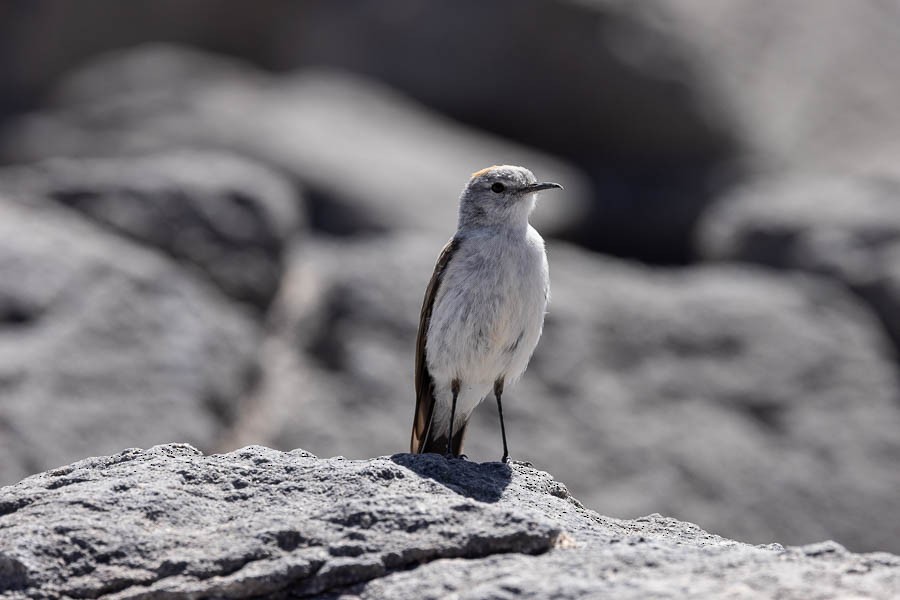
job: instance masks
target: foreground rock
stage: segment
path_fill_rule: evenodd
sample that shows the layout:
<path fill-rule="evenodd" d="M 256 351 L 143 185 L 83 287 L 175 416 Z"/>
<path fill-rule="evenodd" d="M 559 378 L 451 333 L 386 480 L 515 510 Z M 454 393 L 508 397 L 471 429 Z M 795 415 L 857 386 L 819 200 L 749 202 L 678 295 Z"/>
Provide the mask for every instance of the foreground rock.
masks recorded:
<path fill-rule="evenodd" d="M 85 460 L 31 477 L 0 492 L 0 598 L 104 597 L 114 599 L 184 596 L 231 598 L 306 596 L 354 598 L 489 597 L 501 596 L 574 598 L 596 593 L 619 598 L 747 597 L 755 596 L 789 598 L 892 597 L 900 590 L 900 558 L 887 554 L 854 555 L 832 542 L 786 549 L 777 544 L 758 548 L 708 534 L 695 525 L 653 515 L 632 521 L 611 519 L 586 509 L 546 473 L 519 465 L 449 461 L 435 455 L 398 455 L 367 460 L 319 459 L 301 450 L 285 453 L 254 446 L 223 455 L 205 456 L 186 445 L 168 445 Z"/>
<path fill-rule="evenodd" d="M 586 503 L 606 513 L 629 517 L 659 511 L 698 522 L 715 532 L 760 543 L 771 539 L 797 544 L 831 537 L 855 549 L 899 549 L 900 522 L 886 521 L 874 529 L 867 524 L 897 510 L 900 410 L 896 402 L 898 385 L 889 344 L 878 328 L 877 320 L 839 286 L 812 277 L 784 275 L 743 267 L 711 267 L 673 271 L 653 270 L 603 258 L 557 243 L 549 245 L 553 294 L 543 337 L 524 380 L 507 390 L 505 414 L 512 456 L 552 467 Z M 273 306 L 271 333 L 263 347 L 261 384 L 244 410 L 233 445 L 263 442 L 287 449 L 302 443 L 317 453 L 361 457 L 407 450 L 414 402 L 412 383 L 414 342 L 423 291 L 439 249 L 432 236 L 408 235 L 354 243 L 307 240 L 294 253 L 281 296 Z M 488 400 L 478 409 L 467 439 L 467 452 L 476 460 L 497 460 L 502 452 L 495 405 Z"/>
<path fill-rule="evenodd" d="M 135 442 L 147 445 L 185 438 L 202 447 L 213 447 L 235 413 L 238 400 L 247 388 L 254 369 L 258 332 L 250 317 L 230 303 L 215 288 L 183 272 L 167 257 L 107 233 L 76 213 L 52 204 L 28 206 L 0 195 L 0 457 L 0 484 L 12 483 L 29 474 L 94 453 L 111 452 Z"/>
<path fill-rule="evenodd" d="M 698 233 L 698 246 L 701 257 L 712 260 L 735 260 L 753 262 L 784 269 L 794 269 L 823 274 L 837 279 L 864 299 L 879 316 L 900 353 L 900 177 L 797 175 L 792 177 L 774 177 L 755 181 L 739 187 L 720 200 L 704 218 Z"/>
<path fill-rule="evenodd" d="M 250 161 L 221 153 L 183 151 L 127 158 L 51 160 L 27 166 L 0 170 L 0 190 L 36 201 L 55 201 L 81 212 L 127 237 L 153 246 L 203 272 L 229 296 L 264 309 L 277 291 L 282 272 L 282 250 L 300 225 L 300 201 L 288 181 L 272 171 Z"/>

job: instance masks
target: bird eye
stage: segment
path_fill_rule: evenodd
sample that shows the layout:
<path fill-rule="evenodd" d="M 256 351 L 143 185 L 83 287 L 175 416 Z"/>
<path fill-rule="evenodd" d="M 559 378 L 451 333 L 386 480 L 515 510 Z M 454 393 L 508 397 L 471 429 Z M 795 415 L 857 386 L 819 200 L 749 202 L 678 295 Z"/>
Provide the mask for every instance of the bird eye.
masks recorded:
<path fill-rule="evenodd" d="M 501 183 L 499 182 L 495 182 L 491 187 L 491 191 L 495 193 L 501 193 L 505 190 L 505 186 Z"/>

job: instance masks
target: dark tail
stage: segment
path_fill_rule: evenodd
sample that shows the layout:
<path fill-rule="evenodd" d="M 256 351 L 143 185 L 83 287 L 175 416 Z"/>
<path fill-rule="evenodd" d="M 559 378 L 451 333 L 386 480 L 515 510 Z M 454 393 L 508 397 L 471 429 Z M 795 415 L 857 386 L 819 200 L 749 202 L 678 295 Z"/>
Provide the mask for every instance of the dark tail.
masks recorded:
<path fill-rule="evenodd" d="M 416 453 L 435 453 L 443 455 L 447 453 L 447 436 L 446 432 L 439 437 L 432 436 L 433 427 L 429 427 L 424 438 L 423 438 Z M 459 426 L 454 428 L 455 429 L 451 445 L 451 451 L 454 456 L 458 456 L 462 454 L 465 435 L 467 430 L 468 422 L 466 421 Z"/>

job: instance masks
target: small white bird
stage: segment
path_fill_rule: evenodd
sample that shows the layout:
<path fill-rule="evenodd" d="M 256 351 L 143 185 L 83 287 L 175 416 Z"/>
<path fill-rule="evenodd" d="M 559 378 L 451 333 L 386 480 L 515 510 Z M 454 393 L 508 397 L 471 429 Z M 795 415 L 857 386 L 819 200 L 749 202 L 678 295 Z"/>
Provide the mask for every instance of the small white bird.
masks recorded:
<path fill-rule="evenodd" d="M 418 332 L 415 375 L 416 407 L 411 439 L 411 451 L 415 453 L 435 452 L 453 456 L 461 456 L 468 421 L 475 408 L 492 389 L 497 402 L 503 441 L 503 463 L 509 460 L 501 400 L 505 384 L 516 382 L 524 372 L 540 337 L 549 296 L 549 272 L 543 239 L 528 221 L 540 190 L 563 187 L 555 183 L 538 183 L 532 172 L 522 167 L 504 165 L 489 167 L 473 174 L 460 197 L 458 228 L 455 235 L 443 249 L 425 293 Z"/>

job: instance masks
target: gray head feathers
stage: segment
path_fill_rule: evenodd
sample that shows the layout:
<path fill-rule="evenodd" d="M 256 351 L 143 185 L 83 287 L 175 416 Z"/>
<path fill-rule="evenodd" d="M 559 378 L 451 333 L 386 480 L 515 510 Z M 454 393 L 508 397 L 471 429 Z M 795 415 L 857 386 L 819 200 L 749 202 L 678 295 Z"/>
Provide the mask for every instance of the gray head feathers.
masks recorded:
<path fill-rule="evenodd" d="M 531 171 L 523 167 L 507 165 L 496 165 L 473 173 L 460 197 L 458 225 L 460 229 L 476 227 L 525 227 L 529 216 L 535 205 L 536 193 L 543 189 L 562 188 L 556 183 L 539 183 Z"/>

